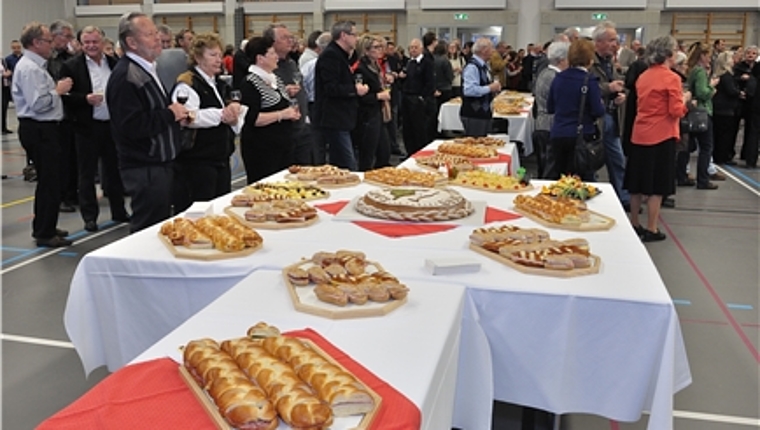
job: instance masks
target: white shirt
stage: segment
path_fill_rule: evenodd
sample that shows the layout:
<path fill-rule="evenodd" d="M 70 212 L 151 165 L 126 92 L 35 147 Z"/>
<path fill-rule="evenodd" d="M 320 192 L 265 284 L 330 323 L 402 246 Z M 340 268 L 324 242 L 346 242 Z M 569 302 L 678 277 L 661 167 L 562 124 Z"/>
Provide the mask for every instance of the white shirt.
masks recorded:
<path fill-rule="evenodd" d="M 314 84 L 315 74 L 315 66 L 318 58 L 313 58 L 313 59 L 303 64 L 300 69 L 300 72 L 303 77 L 303 87 L 307 94 L 307 98 L 309 102 L 314 102 L 315 96 Z"/>
<path fill-rule="evenodd" d="M 156 62 L 149 62 L 145 59 L 134 53 L 135 52 L 128 51 L 126 54 L 129 58 L 138 63 L 147 73 L 151 75 L 161 90 L 165 95 L 165 90 L 163 85 L 161 81 L 156 72 Z"/>
<path fill-rule="evenodd" d="M 99 64 L 89 56 L 85 55 L 85 60 L 89 73 L 91 81 L 93 93 L 104 95 L 106 86 L 111 73 L 111 70 L 104 54 L 102 56 Z M 101 121 L 106 121 L 110 120 L 110 117 L 105 98 L 99 106 L 93 106 L 93 119 Z"/>
<path fill-rule="evenodd" d="M 178 82 L 172 94 L 172 101 L 177 102 L 177 94 L 180 89 L 184 89 L 188 95 L 188 99 L 184 106 L 190 111 L 195 112 L 195 119 L 188 126 L 188 128 L 209 128 L 218 126 L 222 121 L 223 108 L 217 108 L 213 107 L 200 109 L 200 98 L 196 91 L 189 85 L 183 82 Z M 224 107 L 224 102 L 217 89 L 215 79 L 203 72 L 200 68 L 196 67 L 195 69 L 208 85 L 212 88 L 217 99 Z M 233 130 L 237 135 L 242 127 L 242 121 L 239 120 L 235 126 L 231 126 Z M 241 106 L 241 116 L 244 117 L 247 110 L 247 106 Z"/>
<path fill-rule="evenodd" d="M 46 60 L 30 50 L 26 50 L 14 69 L 11 91 L 16 111 L 17 117 L 32 119 L 39 121 L 59 121 L 63 119 L 63 106 L 61 98 L 56 91 L 56 84 L 46 69 Z"/>

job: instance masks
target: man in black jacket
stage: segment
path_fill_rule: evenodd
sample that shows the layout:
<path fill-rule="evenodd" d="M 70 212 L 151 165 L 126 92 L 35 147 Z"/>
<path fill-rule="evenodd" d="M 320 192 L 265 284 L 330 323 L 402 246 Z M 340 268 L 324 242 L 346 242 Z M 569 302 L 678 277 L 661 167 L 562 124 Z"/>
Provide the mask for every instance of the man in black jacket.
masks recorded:
<path fill-rule="evenodd" d="M 319 57 L 315 67 L 315 95 L 313 123 L 315 133 L 321 133 L 320 142 L 328 146 L 330 164 L 354 171 L 358 168 L 353 150 L 350 132 L 355 126 L 358 107 L 358 97 L 368 93 L 368 85 L 355 81 L 351 66 L 356 60 L 355 49 L 358 37 L 354 23 L 350 21 L 338 21 L 331 29 L 332 40 Z"/>
<path fill-rule="evenodd" d="M 75 144 L 78 162 L 78 187 L 80 211 L 87 231 L 93 232 L 98 230 L 97 220 L 99 211 L 94 182 L 98 166 L 98 157 L 102 157 L 104 177 L 101 182 L 108 197 L 111 210 L 112 219 L 117 222 L 126 222 L 129 218 L 124 207 L 123 187 L 118 168 L 115 144 L 111 136 L 109 111 L 104 99 L 104 91 L 112 70 L 116 64 L 116 59 L 104 55 L 103 50 L 104 33 L 97 26 L 87 26 L 80 32 L 80 40 L 84 52 L 65 62 L 61 69 L 61 76 L 73 78 L 73 85 L 69 93 L 63 97 L 64 106 L 72 122 L 75 133 Z"/>
<path fill-rule="evenodd" d="M 188 119 L 188 111 L 182 104 L 170 102 L 167 89 L 163 88 L 155 69 L 155 60 L 161 53 L 161 41 L 155 25 L 147 15 L 133 11 L 122 16 L 119 22 L 119 41 L 125 53 L 111 73 L 106 89 L 106 96 L 111 122 L 111 129 L 116 145 L 121 176 L 126 191 L 131 198 L 132 212 L 129 229 L 133 233 L 165 219 L 171 215 L 171 194 L 173 175 L 172 163 L 181 148 L 180 123 Z"/>
<path fill-rule="evenodd" d="M 434 61 L 432 55 L 426 48 L 434 43 L 436 37 L 432 32 L 426 35 L 425 46 L 420 39 L 414 39 L 410 42 L 409 49 L 410 59 L 406 67 L 406 71 L 399 75 L 404 79 L 403 88 L 402 111 L 403 133 L 404 144 L 409 155 L 413 154 L 421 149 L 431 141 L 430 130 L 430 123 L 435 120 L 435 102 L 434 98 L 435 88 Z"/>

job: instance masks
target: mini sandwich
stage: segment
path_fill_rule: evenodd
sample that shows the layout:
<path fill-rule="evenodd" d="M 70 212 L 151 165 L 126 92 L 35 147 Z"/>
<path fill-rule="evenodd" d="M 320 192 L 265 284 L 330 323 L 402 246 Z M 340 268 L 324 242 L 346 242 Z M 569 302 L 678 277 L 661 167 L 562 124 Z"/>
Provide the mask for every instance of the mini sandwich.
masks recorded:
<path fill-rule="evenodd" d="M 237 195 L 233 196 L 231 204 L 234 207 L 244 207 L 251 206 L 252 202 L 251 198 L 247 195 L 244 195 L 240 194 L 242 195 Z"/>
<path fill-rule="evenodd" d="M 279 329 L 264 322 L 259 322 L 247 330 L 247 334 L 249 337 L 254 339 L 272 337 L 277 337 L 281 334 Z"/>
<path fill-rule="evenodd" d="M 293 268 L 289 270 L 287 274 L 289 279 L 293 285 L 300 286 L 307 286 L 309 283 L 309 275 L 307 271 L 301 268 Z"/>

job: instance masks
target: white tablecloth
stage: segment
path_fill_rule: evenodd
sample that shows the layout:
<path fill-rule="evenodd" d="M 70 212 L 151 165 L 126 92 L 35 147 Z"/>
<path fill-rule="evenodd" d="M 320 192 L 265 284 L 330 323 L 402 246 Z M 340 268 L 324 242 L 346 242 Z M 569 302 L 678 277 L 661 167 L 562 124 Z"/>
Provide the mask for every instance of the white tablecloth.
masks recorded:
<path fill-rule="evenodd" d="M 509 142 L 509 136 L 502 134 L 494 134 L 488 136 L 496 138 L 500 138 L 506 141 L 505 146 L 497 148 L 497 152 L 509 155 L 512 161 L 509 164 L 507 173 L 510 175 L 515 175 L 520 166 L 519 153 L 517 147 L 514 143 Z M 409 168 L 413 170 L 424 170 L 426 169 L 420 168 L 413 157 L 409 157 L 397 167 L 402 167 Z M 446 142 L 446 140 L 435 140 L 426 146 L 422 151 L 436 150 L 440 145 Z"/>
<path fill-rule="evenodd" d="M 486 343 L 491 356 L 462 356 L 459 378 L 478 379 L 467 372 L 476 366 L 493 368 L 493 378 L 485 390 L 493 389 L 494 398 L 559 413 L 591 413 L 622 421 L 636 421 L 643 410 L 649 410 L 651 429 L 668 428 L 672 423 L 672 396 L 691 382 L 690 373 L 675 308 L 647 252 L 630 227 L 610 184 L 597 184 L 604 192 L 588 203 L 591 208 L 614 218 L 618 223 L 608 232 L 577 233 L 550 229 L 553 238 L 587 237 L 593 253 L 603 258 L 599 275 L 562 279 L 524 275 L 467 249 L 470 227 L 459 227 L 442 233 L 390 239 L 320 212 L 321 221 L 308 229 L 261 231 L 265 241 L 263 250 L 242 259 L 202 262 L 174 259 L 155 237 L 157 226 L 85 255 L 73 278 L 65 316 L 66 329 L 88 372 L 104 363 L 112 370 L 118 369 L 256 269 L 279 269 L 319 250 L 360 249 L 406 282 L 436 282 L 467 286 L 470 305 L 465 308 L 465 319 L 483 331 L 470 330 L 462 337 L 462 345 L 475 344 L 480 351 Z M 424 268 L 424 258 L 465 256 L 482 262 L 479 273 L 433 278 Z M 514 194 L 497 194 L 458 188 L 469 200 L 481 200 L 498 209 L 511 210 Z M 348 200 L 372 187 L 364 184 L 349 189 L 331 190 L 330 201 Z M 229 203 L 229 195 L 214 201 L 217 214 Z M 491 420 L 489 401 L 477 412 Z M 475 393 L 465 391 L 456 393 L 460 398 L 482 398 Z M 523 217 L 513 224 L 533 227 L 537 224 Z"/>
<path fill-rule="evenodd" d="M 295 312 L 285 287 L 280 271 L 262 270 L 253 273 L 136 358 L 134 363 L 167 356 L 182 361 L 177 346 L 201 337 L 220 339 L 239 337 L 245 333 L 248 327 L 259 321 L 265 321 L 285 331 L 304 328 L 312 328 L 369 370 L 409 398 L 422 412 L 422 428 L 434 430 L 451 428 L 460 348 L 460 334 L 463 309 L 466 299 L 464 287 L 427 282 L 415 282 L 406 304 L 384 317 L 347 320 L 332 320 Z M 488 403 L 491 398 L 482 390 L 483 395 L 480 401 Z M 485 351 L 469 351 L 484 356 L 489 356 L 487 345 Z M 484 428 L 472 420 L 467 428 Z M 490 368 L 484 373 L 490 378 Z"/>
<path fill-rule="evenodd" d="M 534 119 L 529 107 L 527 112 L 524 112 L 518 115 L 502 115 L 494 114 L 493 118 L 506 118 L 509 122 L 509 127 L 508 132 L 512 140 L 523 142 L 524 154 L 527 156 L 533 153 L 532 136 Z M 461 104 L 448 102 L 441 105 L 438 115 L 439 130 L 464 131 L 459 115 Z"/>

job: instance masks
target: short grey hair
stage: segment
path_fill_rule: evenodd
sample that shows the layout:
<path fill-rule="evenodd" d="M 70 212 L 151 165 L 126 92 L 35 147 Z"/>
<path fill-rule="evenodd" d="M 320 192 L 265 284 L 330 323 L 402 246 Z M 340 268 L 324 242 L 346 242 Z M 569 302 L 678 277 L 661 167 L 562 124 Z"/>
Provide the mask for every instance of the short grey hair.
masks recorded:
<path fill-rule="evenodd" d="M 611 21 L 602 21 L 596 26 L 592 32 L 592 38 L 594 41 L 598 41 L 602 39 L 606 34 L 610 30 L 616 30 L 616 24 Z"/>
<path fill-rule="evenodd" d="M 49 28 L 52 35 L 58 35 L 62 33 L 66 29 L 67 29 L 73 32 L 74 28 L 72 24 L 64 20 L 57 20 L 50 24 Z"/>
<path fill-rule="evenodd" d="M 275 30 L 278 28 L 287 29 L 287 26 L 283 23 L 278 23 L 280 22 L 276 23 L 271 23 L 264 31 L 262 35 L 265 37 L 271 38 L 272 40 L 276 40 L 275 34 Z"/>
<path fill-rule="evenodd" d="M 122 49 L 127 50 L 129 46 L 126 41 L 126 38 L 134 35 L 136 30 L 134 23 L 134 20 L 141 17 L 147 17 L 147 15 L 141 12 L 135 11 L 131 12 L 128 12 L 122 15 L 119 20 L 118 29 L 118 36 L 120 45 Z"/>
<path fill-rule="evenodd" d="M 755 51 L 757 54 L 758 50 L 758 46 L 756 45 L 751 45 L 744 48 L 744 54 L 746 57 L 747 52 L 751 50 Z"/>
<path fill-rule="evenodd" d="M 346 20 L 342 20 L 337 22 L 332 26 L 331 31 L 332 40 L 336 41 L 341 38 L 341 33 L 347 33 L 347 34 L 352 32 L 353 27 L 355 27 L 355 22 Z"/>
<path fill-rule="evenodd" d="M 332 35 L 328 32 L 323 32 L 316 40 L 316 46 L 321 50 L 323 50 L 329 45 L 332 40 Z"/>
<path fill-rule="evenodd" d="M 662 64 L 669 58 L 673 56 L 678 46 L 676 39 L 669 35 L 665 36 L 662 36 L 650 41 L 646 48 L 645 57 L 648 64 L 653 65 L 658 64 L 656 65 Z"/>
<path fill-rule="evenodd" d="M 493 46 L 493 44 L 491 40 L 487 38 L 483 37 L 481 37 L 475 41 L 472 47 L 472 52 L 475 54 L 479 54 L 485 49 Z"/>
<path fill-rule="evenodd" d="M 96 26 L 92 25 L 88 25 L 81 29 L 79 33 L 80 33 L 80 43 L 81 41 L 81 36 L 85 34 L 95 33 L 99 33 L 103 39 L 104 37 L 105 39 L 105 32 L 100 28 Z"/>
<path fill-rule="evenodd" d="M 567 60 L 570 42 L 564 41 L 558 41 L 550 44 L 547 50 L 547 58 L 552 65 L 557 65 L 563 60 Z"/>
<path fill-rule="evenodd" d="M 44 31 L 47 27 L 43 24 L 36 21 L 32 21 L 24 26 L 21 33 L 19 41 L 25 49 L 33 45 L 34 40 L 38 39 L 42 37 L 44 33 Z"/>
<path fill-rule="evenodd" d="M 578 38 L 580 37 L 580 29 L 577 27 L 569 27 L 565 30 L 564 30 L 563 34 L 567 36 L 569 39 Z"/>
<path fill-rule="evenodd" d="M 167 25 L 162 23 L 163 24 L 158 24 L 157 27 L 158 32 L 163 34 L 166 35 L 172 36 L 173 31 L 172 31 L 171 27 Z"/>

